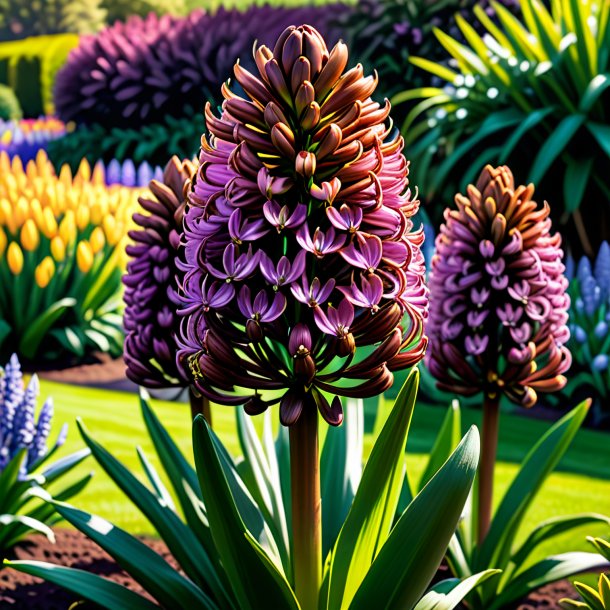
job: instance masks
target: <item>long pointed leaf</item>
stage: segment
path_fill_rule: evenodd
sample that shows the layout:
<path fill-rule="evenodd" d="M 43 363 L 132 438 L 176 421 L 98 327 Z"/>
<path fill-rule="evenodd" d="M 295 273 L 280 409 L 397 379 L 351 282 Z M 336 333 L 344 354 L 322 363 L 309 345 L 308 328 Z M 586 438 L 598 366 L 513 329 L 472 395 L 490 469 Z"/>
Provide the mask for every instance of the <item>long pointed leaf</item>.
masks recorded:
<path fill-rule="evenodd" d="M 353 599 L 350 610 L 368 610 L 372 608 L 391 610 L 409 610 L 416 605 L 434 577 L 456 528 L 475 476 L 478 463 L 480 442 L 477 429 L 472 427 L 449 459 L 408 507 L 398 522 L 378 555 Z"/>
<path fill-rule="evenodd" d="M 587 116 L 583 114 L 573 114 L 564 118 L 557 126 L 541 147 L 533 163 L 528 180 L 536 184 L 540 182 L 554 161 L 564 150 L 576 133 L 585 122 Z"/>
<path fill-rule="evenodd" d="M 49 563 L 34 561 L 10 561 L 4 560 L 4 565 L 25 573 L 41 578 L 60 586 L 74 593 L 78 596 L 91 601 L 100 606 L 109 610 L 159 610 L 159 606 L 119 584 L 84 570 L 64 567 Z"/>
<path fill-rule="evenodd" d="M 461 415 L 459 402 L 454 400 L 447 411 L 438 435 L 430 452 L 428 462 L 419 482 L 418 491 L 422 489 L 446 461 L 458 445 L 461 439 Z"/>
<path fill-rule="evenodd" d="M 111 555 L 125 571 L 137 581 L 156 599 L 165 607 L 203 608 L 212 610 L 218 607 L 203 591 L 169 565 L 164 559 L 145 544 L 118 527 L 102 518 L 77 509 L 65 503 L 52 502 L 58 513 L 76 528 L 90 538 Z"/>
<path fill-rule="evenodd" d="M 418 386 L 419 372 L 415 368 L 409 376 L 395 401 L 395 405 L 373 449 L 365 467 L 353 504 L 334 547 L 330 573 L 328 608 L 333 610 L 347 607 L 364 579 L 377 554 L 386 541 L 392 526 L 404 475 L 404 452 Z"/>
<path fill-rule="evenodd" d="M 346 399 L 345 416 L 341 427 L 329 427 L 320 458 L 321 480 L 321 494 L 323 510 L 323 552 L 324 556 L 333 546 L 350 509 L 361 479 L 362 473 L 364 422 L 364 409 L 362 400 Z"/>
<path fill-rule="evenodd" d="M 545 480 L 555 467 L 565 453 L 581 425 L 589 409 L 590 401 L 585 401 L 553 425 L 532 449 L 525 459 L 518 473 L 501 502 L 492 521 L 490 529 L 476 558 L 475 569 L 480 570 L 492 566 L 502 569 L 508 563 L 512 547 L 525 514 Z"/>
<path fill-rule="evenodd" d="M 105 471 L 153 525 L 187 575 L 208 592 L 216 582 L 214 569 L 202 545 L 192 534 L 191 530 L 181 521 L 177 514 L 168 507 L 160 503 L 156 495 L 145 486 L 120 462 L 115 458 L 102 446 L 91 438 L 80 420 L 76 421 L 83 438 L 90 449 L 92 454 Z"/>
<path fill-rule="evenodd" d="M 414 610 L 452 610 L 474 589 L 487 580 L 493 577 L 497 577 L 501 572 L 500 570 L 487 570 L 462 580 L 458 579 L 450 579 L 442 581 L 433 587 L 425 595 L 415 607 Z"/>
<path fill-rule="evenodd" d="M 494 598 L 490 605 L 488 610 L 499 610 L 506 607 L 527 595 L 531 591 L 537 589 L 547 584 L 561 580 L 580 573 L 607 570 L 610 566 L 600 554 L 582 552 L 571 552 L 547 558 L 535 564 L 522 572 L 508 584 L 501 594 Z"/>
<path fill-rule="evenodd" d="M 248 532 L 238 511 L 213 438 L 208 425 L 200 414 L 195 420 L 193 427 L 193 443 L 196 467 L 213 538 L 217 549 L 234 590 L 240 609 L 247 610 L 256 610 L 260 608 L 289 609 L 297 610 L 299 606 L 289 585 L 270 559 Z"/>

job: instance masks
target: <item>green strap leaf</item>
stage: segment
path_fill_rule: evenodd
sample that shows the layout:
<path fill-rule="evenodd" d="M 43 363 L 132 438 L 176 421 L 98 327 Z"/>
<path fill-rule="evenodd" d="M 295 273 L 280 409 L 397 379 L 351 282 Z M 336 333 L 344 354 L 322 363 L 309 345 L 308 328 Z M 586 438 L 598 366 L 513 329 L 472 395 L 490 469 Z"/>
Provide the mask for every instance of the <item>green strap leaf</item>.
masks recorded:
<path fill-rule="evenodd" d="M 393 523 L 405 470 L 404 453 L 418 386 L 419 372 L 415 368 L 409 376 L 395 401 L 395 405 L 374 446 L 363 472 L 361 481 L 352 505 L 333 550 L 329 585 L 328 608 L 335 610 L 347 608 L 364 579 L 372 563 L 386 541 Z"/>
<path fill-rule="evenodd" d="M 4 560 L 4 565 L 25 573 L 41 578 L 60 586 L 108 610 L 159 610 L 159 606 L 119 584 L 84 570 L 64 567 L 49 563 L 34 561 L 10 561 Z"/>
<path fill-rule="evenodd" d="M 87 448 L 85 448 L 62 458 L 54 462 L 44 470 L 42 474 L 47 484 L 56 480 L 74 468 L 91 454 L 91 451 Z"/>
<path fill-rule="evenodd" d="M 478 431 L 473 426 L 449 459 L 409 506 L 398 521 L 367 574 L 350 605 L 350 610 L 368 610 L 372 608 L 388 610 L 409 610 L 415 607 L 436 573 L 456 528 L 475 476 L 478 463 L 480 443 Z M 379 599 L 381 591 L 384 599 Z"/>
<path fill-rule="evenodd" d="M 548 584 L 580 573 L 607 570 L 610 566 L 600 554 L 582 552 L 573 552 L 549 557 L 535 564 L 522 572 L 508 584 L 502 592 L 492 600 L 489 606 L 489 610 L 499 610 L 506 607 L 522 598 L 530 592 Z"/>
<path fill-rule="evenodd" d="M 554 111 L 552 107 L 548 107 L 531 112 L 525 118 L 516 128 L 506 140 L 504 146 L 499 155 L 499 163 L 506 163 L 513 150 L 524 136 L 546 118 L 550 114 Z"/>
<path fill-rule="evenodd" d="M 604 523 L 610 526 L 610 517 L 594 513 L 584 513 L 582 514 L 556 517 L 548 520 L 540 524 L 529 534 L 527 539 L 519 549 L 511 556 L 511 562 L 517 566 L 523 565 L 534 549 L 546 541 L 554 537 L 577 527 L 592 523 Z"/>
<path fill-rule="evenodd" d="M 156 495 L 145 486 L 120 462 L 115 458 L 102 446 L 91 438 L 80 420 L 76 420 L 79 430 L 94 457 L 110 477 L 148 519 L 155 528 L 187 575 L 208 593 L 215 582 L 215 572 L 212 564 L 199 540 L 193 536 L 192 532 L 170 508 L 160 503 Z"/>
<path fill-rule="evenodd" d="M 328 428 L 320 459 L 321 481 L 321 494 L 323 510 L 323 557 L 334 545 L 352 504 L 362 476 L 364 428 L 364 408 L 362 399 L 349 399 L 345 400 L 345 416 L 342 426 Z"/>
<path fill-rule="evenodd" d="M 595 139 L 606 155 L 606 156 L 610 158 L 610 126 L 592 122 L 588 122 L 586 125 L 589 131 Z"/>
<path fill-rule="evenodd" d="M 168 564 L 164 559 L 145 544 L 101 517 L 77 509 L 65 503 L 52 502 L 59 514 L 68 522 L 95 542 L 113 557 L 122 568 L 128 573 L 165 607 L 203 608 L 213 610 L 218 607 L 204 592 Z"/>
<path fill-rule="evenodd" d="M 564 205 L 567 212 L 571 213 L 579 208 L 585 193 L 586 188 L 589 182 L 595 158 L 593 156 L 582 159 L 571 160 L 567 165 L 564 177 Z"/>
<path fill-rule="evenodd" d="M 610 74 L 606 73 L 596 75 L 591 81 L 588 86 L 580 101 L 579 108 L 580 112 L 587 114 L 589 113 L 594 105 L 603 93 L 610 85 Z"/>
<path fill-rule="evenodd" d="M 544 177 L 547 171 L 553 163 L 565 149 L 575 134 L 585 122 L 586 115 L 578 113 L 566 117 L 560 122 L 541 147 L 533 163 L 528 181 L 537 184 Z"/>
<path fill-rule="evenodd" d="M 41 342 L 45 337 L 47 332 L 64 313 L 67 309 L 76 305 L 77 301 L 73 298 L 64 298 L 54 303 L 43 313 L 35 318 L 36 319 L 27 329 L 21 337 L 19 344 L 19 351 L 26 357 L 30 359 L 34 357 Z"/>
<path fill-rule="evenodd" d="M 288 534 L 283 503 L 281 488 L 278 480 L 273 477 L 270 465 L 260 440 L 250 417 L 248 417 L 240 406 L 236 411 L 238 436 L 244 459 L 242 465 L 246 468 L 249 477 L 253 484 L 250 489 L 259 508 L 263 513 L 266 521 L 272 531 L 284 569 L 288 568 L 290 561 Z"/>
<path fill-rule="evenodd" d="M 520 526 L 527 511 L 547 477 L 555 467 L 567 450 L 588 412 L 590 401 L 585 401 L 578 406 L 553 425 L 536 444 L 526 457 L 518 473 L 501 502 L 494 516 L 488 533 L 475 559 L 474 569 L 479 570 L 492 566 L 502 569 L 508 564 L 512 547 Z"/>
<path fill-rule="evenodd" d="M 491 578 L 496 577 L 502 572 L 499 570 L 486 570 L 486 571 L 476 574 L 462 580 L 458 579 L 448 579 L 440 582 L 429 590 L 415 607 L 414 610 L 452 610 L 457 607 L 464 598 L 474 589 L 480 584 Z"/>
<path fill-rule="evenodd" d="M 10 542 L 17 532 L 20 539 L 26 533 L 33 531 L 43 534 L 50 542 L 55 543 L 55 536 L 50 527 L 38 520 L 30 516 L 24 515 L 0 514 L 0 539 L 3 541 L 0 548 L 8 548 L 12 546 Z"/>
<path fill-rule="evenodd" d="M 137 455 L 146 475 L 160 502 L 164 503 L 168 507 L 175 511 L 176 509 L 174 502 L 168 490 L 162 481 L 157 471 L 149 460 L 140 446 L 136 447 Z"/>
<path fill-rule="evenodd" d="M 297 610 L 299 605 L 288 583 L 259 545 L 249 533 L 238 511 L 221 463 L 221 459 L 207 423 L 199 414 L 195 419 L 193 427 L 193 442 L 195 462 L 212 535 L 222 562 L 231 583 L 240 608 L 244 610 L 256 610 L 260 608 L 289 609 Z"/>
<path fill-rule="evenodd" d="M 418 490 L 421 490 L 446 461 L 458 445 L 461 439 L 461 413 L 458 400 L 454 400 L 447 411 L 440 430 L 432 448 L 430 453 L 428 462 L 419 483 Z"/>

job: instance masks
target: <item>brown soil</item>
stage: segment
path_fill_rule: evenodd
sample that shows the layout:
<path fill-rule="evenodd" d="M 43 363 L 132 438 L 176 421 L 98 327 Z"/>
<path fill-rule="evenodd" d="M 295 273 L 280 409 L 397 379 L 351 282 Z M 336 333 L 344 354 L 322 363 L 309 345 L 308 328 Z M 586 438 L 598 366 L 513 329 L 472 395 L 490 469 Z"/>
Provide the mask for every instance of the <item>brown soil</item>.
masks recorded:
<path fill-rule="evenodd" d="M 52 370 L 37 370 L 39 377 L 56 382 L 108 389 L 130 391 L 137 391 L 137 386 L 125 376 L 125 364 L 122 357 L 113 360 L 108 354 L 96 354 L 96 362 L 88 363 Z"/>
<path fill-rule="evenodd" d="M 148 597 L 139 584 L 117 566 L 109 555 L 79 532 L 65 529 L 56 530 L 57 542 L 53 545 L 42 537 L 34 537 L 31 542 L 15 551 L 15 558 L 19 559 L 44 561 L 89 571 L 110 579 Z M 0 608 L 8 610 L 67 610 L 72 603 L 78 601 L 76 597 L 60 588 L 34 577 L 9 569 L 2 569 L 0 573 Z M 561 581 L 538 590 L 514 608 L 517 610 L 559 609 L 558 600 L 567 597 L 575 598 L 574 590 L 568 581 Z M 157 539 L 147 537 L 142 539 L 176 568 L 178 566 L 163 542 Z M 449 576 L 447 568 L 443 565 L 439 571 L 439 577 L 444 578 Z M 83 610 L 87 606 L 79 606 L 79 610 Z"/>

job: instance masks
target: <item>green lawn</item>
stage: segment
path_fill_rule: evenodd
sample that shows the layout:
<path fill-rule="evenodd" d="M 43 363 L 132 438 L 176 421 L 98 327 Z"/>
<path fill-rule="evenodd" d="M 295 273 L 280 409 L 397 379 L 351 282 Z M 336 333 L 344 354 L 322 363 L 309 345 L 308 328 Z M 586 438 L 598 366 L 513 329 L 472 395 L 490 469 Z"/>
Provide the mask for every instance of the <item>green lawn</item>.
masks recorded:
<path fill-rule="evenodd" d="M 94 438 L 137 473 L 142 473 L 134 447 L 141 446 L 154 464 L 158 464 L 141 419 L 137 395 L 77 387 L 41 381 L 41 397 L 53 396 L 55 403 L 54 431 L 58 431 L 61 423 L 70 422 L 70 431 L 62 454 L 82 447 L 82 441 L 74 424 L 75 418 L 80 416 Z M 551 475 L 530 512 L 521 535 L 525 537 L 530 527 L 549 517 L 585 511 L 594 511 L 610 515 L 610 435 L 582 429 L 555 474 Z M 152 533 L 151 527 L 90 458 L 80 467 L 94 470 L 96 474 L 89 486 L 74 502 L 77 506 L 106 518 L 134 533 Z M 511 414 L 502 417 L 496 490 L 501 493 L 515 475 L 518 465 L 529 449 L 551 424 Z M 417 478 L 425 465 L 425 452 L 430 449 L 444 413 L 443 409 L 418 404 L 409 436 L 408 470 L 413 478 Z M 190 458 L 191 448 L 189 410 L 187 405 L 153 400 L 155 411 L 176 441 Z M 229 407 L 215 407 L 213 411 L 214 427 L 232 453 L 238 452 L 233 409 Z M 588 534 L 609 536 L 609 531 L 588 528 L 565 536 L 550 548 L 540 549 L 547 554 L 588 548 L 584 538 Z M 467 410 L 463 415 L 463 426 L 477 423 L 479 413 Z M 373 417 L 369 411 L 365 449 L 368 454 L 373 440 L 371 431 Z"/>

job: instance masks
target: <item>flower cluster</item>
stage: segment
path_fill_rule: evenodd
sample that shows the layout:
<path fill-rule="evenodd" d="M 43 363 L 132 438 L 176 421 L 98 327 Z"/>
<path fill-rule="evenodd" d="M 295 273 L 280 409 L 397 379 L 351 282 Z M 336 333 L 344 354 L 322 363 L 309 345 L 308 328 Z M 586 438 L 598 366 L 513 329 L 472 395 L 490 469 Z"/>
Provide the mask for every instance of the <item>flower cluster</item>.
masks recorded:
<path fill-rule="evenodd" d="M 75 176 L 66 165 L 57 174 L 43 151 L 39 151 L 35 161 L 29 161 L 24 168 L 19 156 L 10 160 L 6 153 L 0 153 L 0 273 L 4 283 L 0 303 L 0 318 L 11 329 L 0 337 L 0 350 L 7 358 L 17 347 L 19 354 L 31 359 L 42 350 L 62 349 L 79 353 L 95 350 L 118 352 L 122 343 L 121 322 L 117 315 L 116 296 L 121 287 L 120 278 L 124 262 L 124 246 L 137 198 L 145 190 L 118 186 L 106 186 L 104 172 L 99 167 L 92 170 L 84 160 Z"/>
<path fill-rule="evenodd" d="M 571 357 L 565 345 L 569 338 L 567 323 L 570 300 L 568 295 L 559 234 L 552 235 L 548 204 L 541 208 L 531 199 L 534 189 L 533 185 L 515 187 L 512 174 L 508 168 L 486 166 L 475 185 L 469 185 L 466 196 L 456 195 L 456 209 L 445 210 L 445 221 L 437 238 L 430 279 L 430 318 L 427 329 L 430 340 L 427 363 L 440 388 L 469 395 L 482 391 L 491 397 L 503 393 L 516 403 L 528 407 L 536 403 L 538 391 L 550 392 L 562 388 L 566 381 L 562 374 L 570 367 Z"/>
<path fill-rule="evenodd" d="M 57 75 L 55 94 L 56 110 L 62 119 L 80 124 L 100 124 L 106 127 L 130 127 L 162 122 L 169 116 L 180 117 L 199 108 L 203 100 L 218 100 L 218 92 L 236 59 L 249 52 L 256 40 L 262 43 L 273 41 L 287 25 L 307 18 L 323 27 L 328 18 L 344 11 L 342 4 L 317 8 L 309 7 L 292 8 L 255 6 L 244 11 L 220 9 L 212 14 L 198 10 L 183 18 L 151 13 L 145 19 L 135 16 L 105 29 L 96 36 L 82 36 L 78 47 L 71 54 L 65 67 Z"/>
<path fill-rule="evenodd" d="M 567 265 L 568 269 L 566 273 L 570 279 L 570 293 L 572 301 L 572 307 L 570 311 L 570 326 L 571 336 L 569 344 L 576 370 L 584 375 L 597 392 L 602 405 L 596 400 L 596 407 L 602 406 L 608 399 L 608 385 L 610 381 L 610 245 L 603 241 L 593 266 L 587 256 L 581 259 L 574 274 L 572 261 Z M 606 417 L 610 406 L 606 404 L 604 409 Z"/>
<path fill-rule="evenodd" d="M 39 393 L 39 385 L 36 375 L 32 376 L 25 389 L 19 359 L 13 354 L 0 377 L 0 474 L 18 452 L 25 449 L 28 453 L 21 466 L 20 479 L 24 478 L 48 452 L 47 440 L 48 441 L 53 413 L 53 403 L 51 398 L 47 399 L 41 408 L 37 420 L 35 418 L 36 404 Z M 66 438 L 67 425 L 64 425 L 56 442 L 56 446 L 62 445 Z"/>
<path fill-rule="evenodd" d="M 23 164 L 35 158 L 40 149 L 46 149 L 48 143 L 62 137 L 66 134 L 66 127 L 63 122 L 54 117 L 42 117 L 38 119 L 30 119 L 7 121 L 0 120 L 0 152 L 5 151 L 9 157 L 19 156 Z"/>
<path fill-rule="evenodd" d="M 189 367 L 197 388 L 210 399 L 229 404 L 243 404 L 249 413 L 258 413 L 279 402 L 281 423 L 293 425 L 304 409 L 316 404 L 323 417 L 334 426 L 343 421 L 340 396 L 375 396 L 389 387 L 394 379 L 391 371 L 411 366 L 422 357 L 426 343 L 422 328 L 428 307 L 421 247 L 424 231 L 412 231 L 411 217 L 420 206 L 407 187 L 408 164 L 402 153 L 403 141 L 386 122 L 391 107 L 372 100 L 377 78 L 363 75 L 362 65 L 347 71 L 348 48 L 339 42 L 330 52 L 320 34 L 312 26 L 286 28 L 273 49 L 261 45 L 255 52 L 256 75 L 236 63 L 235 78 L 246 94 L 243 98 L 223 86 L 224 101 L 219 119 L 208 104 L 205 111 L 209 136 L 203 138 L 199 169 L 193 181 L 185 223 L 185 274 L 183 278 L 179 359 Z"/>
<path fill-rule="evenodd" d="M 104 171 L 106 185 L 120 184 L 129 187 L 147 187 L 151 180 L 163 181 L 163 170 L 160 166 L 153 167 L 147 162 L 142 162 L 137 168 L 133 161 L 129 159 L 121 162 L 113 158 L 106 166 L 101 160 L 97 165 Z"/>
<path fill-rule="evenodd" d="M 138 384 L 149 387 L 164 387 L 184 384 L 176 365 L 175 352 L 176 348 L 175 335 L 179 323 L 172 298 L 175 293 L 178 268 L 177 250 L 182 233 L 182 224 L 185 206 L 184 193 L 185 183 L 192 178 L 195 168 L 192 162 L 173 157 L 165 169 L 162 182 L 154 180 L 149 184 L 152 197 L 144 196 L 139 199 L 141 207 L 149 214 L 135 213 L 134 220 L 140 229 L 130 231 L 129 235 L 134 243 L 126 247 L 127 254 L 132 257 L 123 280 L 126 287 L 124 295 L 126 306 L 124 321 L 126 333 L 124 356 L 127 367 L 127 375 Z"/>

